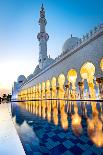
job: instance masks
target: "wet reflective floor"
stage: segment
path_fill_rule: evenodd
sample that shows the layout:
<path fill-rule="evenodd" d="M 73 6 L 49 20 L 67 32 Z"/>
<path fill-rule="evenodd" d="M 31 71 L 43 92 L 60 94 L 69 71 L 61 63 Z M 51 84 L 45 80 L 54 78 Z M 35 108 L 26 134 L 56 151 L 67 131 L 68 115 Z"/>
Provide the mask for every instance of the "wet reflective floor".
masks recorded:
<path fill-rule="evenodd" d="M 74 101 L 72 102 L 60 100 L 61 101 L 55 100 L 51 101 L 49 100 L 47 101 L 39 101 L 19 102 L 13 103 L 13 101 L 11 105 L 12 113 L 13 120 L 19 136 L 23 145 L 25 151 L 27 155 L 51 154 L 55 155 L 56 154 L 73 155 L 71 154 L 82 155 L 80 154 L 87 155 L 96 155 L 94 154 L 102 155 L 103 153 L 103 102 L 84 102 Z"/>

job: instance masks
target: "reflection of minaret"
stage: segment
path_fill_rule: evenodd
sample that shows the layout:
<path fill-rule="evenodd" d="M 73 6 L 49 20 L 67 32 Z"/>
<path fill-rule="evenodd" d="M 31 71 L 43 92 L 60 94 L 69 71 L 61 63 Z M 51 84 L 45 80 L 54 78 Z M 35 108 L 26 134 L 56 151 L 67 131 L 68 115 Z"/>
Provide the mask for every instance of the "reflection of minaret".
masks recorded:
<path fill-rule="evenodd" d="M 45 18 L 45 11 L 43 5 L 44 4 L 42 4 L 40 12 L 40 17 L 39 21 L 40 29 L 40 33 L 38 33 L 37 38 L 39 41 L 39 68 L 42 69 L 43 68 L 43 64 L 46 60 L 48 58 L 47 53 L 47 42 L 49 38 L 49 36 L 46 32 L 45 29 L 45 25 L 46 27 L 47 22 Z"/>

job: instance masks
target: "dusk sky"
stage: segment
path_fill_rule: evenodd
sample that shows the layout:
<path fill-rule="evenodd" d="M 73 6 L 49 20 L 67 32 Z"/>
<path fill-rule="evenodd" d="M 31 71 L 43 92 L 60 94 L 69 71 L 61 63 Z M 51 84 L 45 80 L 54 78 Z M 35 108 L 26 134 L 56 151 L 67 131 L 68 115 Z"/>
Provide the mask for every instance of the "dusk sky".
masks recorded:
<path fill-rule="evenodd" d="M 71 34 L 74 36 L 80 37 L 91 30 L 95 26 L 103 22 L 103 0 L 0 0 L 0 90 L 10 90 L 13 84 L 13 82 L 17 80 L 17 78 L 20 74 L 24 74 L 26 77 L 34 71 L 35 67 L 38 63 L 38 56 L 39 52 L 37 36 L 39 29 L 38 21 L 39 19 L 39 13 L 41 5 L 43 2 L 46 13 L 47 25 L 46 30 L 49 35 L 48 48 L 48 55 L 50 54 L 53 59 L 60 54 L 64 41 L 69 38 Z"/>

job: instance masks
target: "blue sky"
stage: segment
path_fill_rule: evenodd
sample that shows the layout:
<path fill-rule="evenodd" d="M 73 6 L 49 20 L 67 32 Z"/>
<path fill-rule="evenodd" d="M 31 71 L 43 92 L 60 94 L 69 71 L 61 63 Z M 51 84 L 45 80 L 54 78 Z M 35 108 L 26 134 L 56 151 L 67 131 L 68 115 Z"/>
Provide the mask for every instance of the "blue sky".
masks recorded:
<path fill-rule="evenodd" d="M 37 34 L 39 31 L 39 27 L 38 23 L 40 7 L 43 2 L 46 12 L 47 23 L 46 30 L 50 37 L 48 44 L 48 53 L 54 58 L 61 53 L 62 46 L 65 40 L 70 37 L 71 33 L 74 36 L 80 37 L 84 34 L 90 30 L 96 25 L 103 23 L 103 0 L 0 0 L 0 68 L 1 72 L 0 81 L 1 85 L 0 86 L 1 89 L 10 89 L 12 85 L 14 80 L 16 81 L 18 75 L 23 74 L 26 76 L 33 72 L 38 62 L 38 55 L 39 51 L 38 46 Z"/>

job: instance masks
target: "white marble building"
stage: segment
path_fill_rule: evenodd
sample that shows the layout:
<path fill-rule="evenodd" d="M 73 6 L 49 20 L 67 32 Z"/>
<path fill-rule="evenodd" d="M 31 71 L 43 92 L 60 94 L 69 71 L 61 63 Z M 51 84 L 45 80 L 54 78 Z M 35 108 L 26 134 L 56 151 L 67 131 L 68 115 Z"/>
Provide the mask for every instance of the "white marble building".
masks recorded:
<path fill-rule="evenodd" d="M 100 88 L 103 94 L 103 24 L 100 25 L 96 27 L 88 33 L 81 38 L 71 36 L 70 38 L 69 38 L 64 42 L 61 54 L 54 60 L 47 55 L 47 42 L 49 38 L 49 35 L 47 34 L 45 29 L 47 22 L 45 18 L 45 11 L 43 5 L 42 6 L 40 12 L 40 20 L 39 18 L 40 31 L 37 36 L 37 38 L 39 42 L 39 63 L 36 67 L 33 73 L 28 76 L 26 79 L 24 75 L 19 76 L 17 81 L 14 85 L 13 92 L 13 96 L 19 92 L 30 89 L 37 86 L 39 84 L 41 84 L 41 90 L 43 89 L 42 87 L 42 83 L 45 83 L 45 90 L 46 88 L 46 81 L 49 80 L 50 84 L 50 89 L 52 86 L 51 82 L 53 77 L 55 77 L 56 81 L 56 87 L 59 87 L 59 82 L 58 77 L 62 76 L 63 74 L 64 78 L 64 82 L 63 86 L 67 86 L 71 83 L 73 87 L 73 78 L 75 79 L 74 82 L 77 90 L 79 90 L 79 83 L 77 82 L 82 82 L 84 85 L 86 90 L 87 88 L 89 83 L 90 86 L 90 77 L 93 84 L 94 88 L 96 88 L 96 83 L 98 83 L 99 87 L 100 85 L 99 90 Z M 69 71 L 71 71 L 71 72 L 69 75 Z"/>

